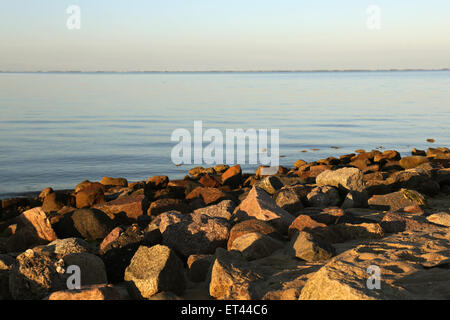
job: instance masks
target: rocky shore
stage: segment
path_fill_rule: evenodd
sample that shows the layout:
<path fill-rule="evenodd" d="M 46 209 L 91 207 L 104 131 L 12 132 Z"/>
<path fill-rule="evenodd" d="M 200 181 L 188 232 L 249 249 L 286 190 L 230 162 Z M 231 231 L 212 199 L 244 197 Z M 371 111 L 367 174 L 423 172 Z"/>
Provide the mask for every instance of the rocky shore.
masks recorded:
<path fill-rule="evenodd" d="M 261 177 L 261 167 L 253 174 L 243 173 L 240 166 L 218 165 L 212 168 L 193 168 L 183 180 L 170 180 L 165 176 L 154 176 L 145 181 L 130 183 L 125 179 L 105 177 L 99 182 L 83 181 L 71 191 L 55 191 L 47 187 L 36 198 L 16 198 L 1 201 L 0 222 L 0 299 L 101 300 L 132 299 L 274 299 L 278 300 L 317 299 L 450 299 L 450 150 L 446 148 L 431 148 L 426 151 L 413 149 L 411 156 L 401 157 L 397 151 L 359 151 L 336 158 L 332 157 L 309 163 L 298 159 L 291 168 L 279 167 L 278 175 Z M 80 267 L 81 289 L 69 290 L 70 266 Z M 380 269 L 381 288 L 369 288 L 367 282 L 371 274 L 367 271 L 374 266 Z"/>

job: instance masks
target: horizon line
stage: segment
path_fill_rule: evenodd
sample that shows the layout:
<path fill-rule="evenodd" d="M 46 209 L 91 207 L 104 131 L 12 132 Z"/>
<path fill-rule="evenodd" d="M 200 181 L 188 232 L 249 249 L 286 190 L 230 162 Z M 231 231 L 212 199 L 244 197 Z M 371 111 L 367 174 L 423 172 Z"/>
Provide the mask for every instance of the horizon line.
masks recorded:
<path fill-rule="evenodd" d="M 131 70 L 127 71 L 113 70 L 46 70 L 28 71 L 0 70 L 0 74 L 11 73 L 15 74 L 24 73 L 305 73 L 334 72 L 397 72 L 430 71 L 450 71 L 450 68 L 432 68 L 428 69 L 418 68 L 406 68 L 404 69 L 394 68 L 388 69 L 327 69 L 297 70 L 236 70 L 184 70 Z"/>

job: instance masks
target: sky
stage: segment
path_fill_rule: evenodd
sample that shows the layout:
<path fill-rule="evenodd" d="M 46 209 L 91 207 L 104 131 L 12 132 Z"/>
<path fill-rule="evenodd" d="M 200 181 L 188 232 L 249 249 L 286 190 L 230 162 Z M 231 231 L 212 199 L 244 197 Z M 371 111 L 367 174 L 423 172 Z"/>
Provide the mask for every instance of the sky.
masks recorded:
<path fill-rule="evenodd" d="M 450 1 L 446 0 L 328 0 L 305 1 L 300 0 L 70 0 L 0 0 L 0 71 L 195 71 L 218 70 L 292 70 L 421 68 L 421 69 L 450 68 Z M 67 29 L 67 21 L 71 15 L 65 12 L 70 5 L 79 5 L 81 29 Z M 374 16 L 366 11 L 370 5 L 380 9 L 379 29 L 374 28 Z"/>

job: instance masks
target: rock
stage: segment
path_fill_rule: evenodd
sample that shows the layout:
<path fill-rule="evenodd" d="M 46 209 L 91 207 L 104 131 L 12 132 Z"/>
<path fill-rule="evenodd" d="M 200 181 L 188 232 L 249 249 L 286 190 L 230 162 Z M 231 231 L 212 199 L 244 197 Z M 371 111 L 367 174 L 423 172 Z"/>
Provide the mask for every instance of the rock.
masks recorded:
<path fill-rule="evenodd" d="M 234 211 L 236 207 L 236 206 L 233 201 L 229 200 L 223 200 L 217 204 L 194 210 L 194 214 L 206 215 L 207 216 L 214 218 L 221 218 L 226 220 L 230 220 Z"/>
<path fill-rule="evenodd" d="M 220 181 L 222 180 L 216 176 L 213 176 L 209 174 L 202 174 L 200 180 L 199 178 L 198 182 L 205 187 L 216 188 L 220 187 L 221 185 Z"/>
<path fill-rule="evenodd" d="M 393 173 L 389 178 L 387 178 L 385 183 L 390 186 L 391 190 L 395 191 L 404 188 L 417 191 L 426 195 L 433 196 L 438 194 L 440 190 L 440 186 L 438 182 L 434 181 L 427 173 L 417 169 L 410 169 Z"/>
<path fill-rule="evenodd" d="M 266 257 L 270 255 L 275 251 L 283 247 L 282 243 L 269 236 L 258 233 L 248 233 L 235 239 L 232 243 L 231 250 L 235 250 L 241 252 L 243 257 L 248 261 L 260 259 Z"/>
<path fill-rule="evenodd" d="M 384 236 L 383 228 L 377 223 L 365 223 L 357 224 L 343 223 L 338 225 L 329 226 L 333 233 L 337 233 L 341 239 L 338 241 L 332 241 L 335 242 L 343 242 L 351 240 L 366 240 L 379 239 Z"/>
<path fill-rule="evenodd" d="M 85 252 L 79 253 L 72 253 L 64 256 L 63 260 L 66 267 L 73 265 L 80 267 L 81 281 L 81 286 L 84 286 L 98 284 L 103 284 L 107 283 L 107 276 L 104 263 L 99 257 L 93 254 Z"/>
<path fill-rule="evenodd" d="M 231 228 L 229 237 L 227 245 L 227 249 L 230 250 L 235 239 L 249 233 L 257 233 L 270 236 L 277 240 L 282 240 L 282 237 L 274 227 L 267 223 L 260 220 L 251 219 L 238 223 Z"/>
<path fill-rule="evenodd" d="M 0 254 L 0 300 L 10 300 L 11 298 L 9 291 L 9 275 L 15 260 L 13 257 L 5 254 Z"/>
<path fill-rule="evenodd" d="M 50 187 L 46 187 L 48 188 L 44 188 L 39 195 L 39 199 L 42 201 L 44 201 L 45 197 L 51 193 L 54 193 L 54 190 Z"/>
<path fill-rule="evenodd" d="M 84 188 L 76 194 L 76 206 L 77 208 L 81 208 L 90 207 L 94 205 L 104 203 L 105 199 L 104 195 L 103 188 L 100 187 L 95 185 L 92 185 Z"/>
<path fill-rule="evenodd" d="M 375 195 L 370 198 L 368 202 L 370 207 L 374 209 L 385 211 L 400 211 L 407 207 L 416 205 L 418 206 L 422 206 L 426 204 L 426 201 L 423 195 L 416 191 L 412 190 L 403 189 L 397 192 L 391 193 L 384 195 Z"/>
<path fill-rule="evenodd" d="M 235 166 L 231 167 L 224 172 L 221 177 L 223 185 L 227 185 L 233 188 L 234 188 L 240 185 L 242 181 L 242 172 L 240 164 Z"/>
<path fill-rule="evenodd" d="M 66 290 L 54 292 L 47 297 L 46 300 L 121 300 L 121 296 L 117 288 L 112 285 L 106 284 L 100 285 L 94 285 L 83 287 L 79 290 Z"/>
<path fill-rule="evenodd" d="M 152 176 L 154 177 L 150 177 L 146 182 L 146 188 L 149 188 L 153 190 L 158 190 L 163 189 L 167 187 L 169 183 L 169 178 L 166 176 Z"/>
<path fill-rule="evenodd" d="M 401 167 L 405 169 L 409 169 L 414 168 L 424 163 L 428 163 L 429 161 L 427 157 L 421 156 L 409 156 L 401 159 L 399 163 Z"/>
<path fill-rule="evenodd" d="M 201 198 L 203 201 L 205 205 L 209 205 L 214 204 L 226 199 L 226 194 L 221 191 L 221 190 L 214 188 L 201 187 L 197 187 L 186 196 L 186 200 L 193 200 L 197 198 Z"/>
<path fill-rule="evenodd" d="M 116 227 L 106 236 L 100 244 L 99 249 L 100 252 L 102 252 L 108 245 L 116 240 L 117 240 L 124 230 L 122 227 Z"/>
<path fill-rule="evenodd" d="M 415 148 L 414 147 L 411 153 L 412 155 L 419 156 L 426 156 L 426 152 L 424 150 L 420 150 Z"/>
<path fill-rule="evenodd" d="M 380 162 L 384 160 L 400 160 L 401 158 L 400 154 L 397 151 L 393 150 L 387 150 L 382 153 L 378 154 L 375 155 L 373 159 L 374 162 Z"/>
<path fill-rule="evenodd" d="M 334 247 L 330 244 L 316 239 L 308 232 L 301 231 L 296 233 L 291 241 L 290 246 L 291 254 L 296 257 L 309 262 L 318 262 L 325 261 L 331 258 L 335 253 Z"/>
<path fill-rule="evenodd" d="M 142 202 L 144 199 L 144 195 L 131 195 L 129 196 L 125 196 L 115 200 L 107 202 L 105 204 L 94 206 L 98 209 L 102 211 L 107 214 L 111 218 L 117 216 L 123 212 L 127 218 L 134 222 L 136 221 L 139 216 L 143 215 Z"/>
<path fill-rule="evenodd" d="M 435 213 L 427 217 L 427 220 L 430 222 L 440 225 L 448 227 L 450 227 L 450 214 L 445 212 L 438 212 L 440 213 Z"/>
<path fill-rule="evenodd" d="M 215 218 L 201 214 L 191 214 L 187 215 L 178 215 L 179 221 L 166 225 L 165 229 L 159 227 L 162 234 L 162 243 L 173 249 L 178 253 L 186 258 L 193 254 L 211 254 L 215 252 L 216 248 L 226 246 L 229 235 L 229 224 L 226 220 L 219 218 Z"/>
<path fill-rule="evenodd" d="M 354 168 L 343 168 L 333 171 L 329 170 L 325 171 L 319 175 L 316 179 L 316 184 L 319 186 L 333 186 L 338 188 L 342 188 L 348 191 L 357 191 L 361 192 L 365 189 L 363 177 L 361 170 Z"/>
<path fill-rule="evenodd" d="M 136 225 L 132 225 L 124 230 L 121 228 L 114 229 L 104 240 L 100 246 L 99 252 L 106 267 L 106 271 L 108 276 L 109 282 L 114 283 L 118 283 L 123 281 L 124 273 L 127 266 L 129 265 L 132 258 L 141 245 L 153 246 L 161 241 L 161 235 L 158 228 L 157 232 L 159 237 L 154 238 L 146 237 L 146 231 Z"/>
<path fill-rule="evenodd" d="M 220 164 L 213 167 L 214 171 L 218 174 L 221 174 L 228 170 L 230 167 L 228 165 Z"/>
<path fill-rule="evenodd" d="M 50 221 L 55 232 L 59 238 L 69 238 L 73 237 L 80 238 L 82 237 L 75 227 L 72 219 L 72 215 L 77 209 L 68 207 L 65 207 L 59 211 L 54 215 L 50 215 Z"/>
<path fill-rule="evenodd" d="M 128 181 L 124 178 L 117 178 L 107 177 L 103 177 L 100 182 L 102 184 L 106 186 L 112 186 L 127 187 L 128 185 Z"/>
<path fill-rule="evenodd" d="M 310 206 L 315 207 L 325 208 L 326 207 L 339 205 L 341 202 L 340 196 L 338 191 L 336 188 L 329 186 L 322 186 L 312 189 L 311 192 L 307 195 L 307 199 Z"/>
<path fill-rule="evenodd" d="M 189 212 L 190 210 L 189 206 L 183 201 L 179 199 L 165 198 L 163 199 L 159 199 L 151 203 L 151 204 L 147 212 L 147 214 L 153 216 L 157 216 L 161 214 L 162 213 L 170 211 L 179 211 L 185 213 Z"/>
<path fill-rule="evenodd" d="M 88 240 L 93 240 L 102 239 L 107 236 L 113 227 L 112 221 L 105 213 L 100 210 L 96 209 L 78 209 L 73 213 L 71 217 L 75 228 L 80 233 L 82 237 Z"/>
<path fill-rule="evenodd" d="M 386 213 L 381 222 L 381 226 L 386 233 L 395 233 L 407 231 L 435 231 L 440 229 L 440 228 L 429 223 L 418 221 L 407 216 L 402 215 L 390 212 Z"/>
<path fill-rule="evenodd" d="M 302 198 L 303 194 L 307 192 L 303 186 L 285 186 L 277 192 L 274 196 L 277 205 L 284 210 L 295 216 L 297 215 L 299 210 L 303 209 L 303 205 Z"/>
<path fill-rule="evenodd" d="M 205 280 L 211 265 L 214 259 L 214 255 L 192 255 L 187 258 L 188 276 L 189 280 L 196 282 L 202 282 Z"/>
<path fill-rule="evenodd" d="M 295 161 L 293 165 L 294 167 L 294 168 L 298 169 L 307 164 L 307 162 L 303 160 L 298 160 L 296 161 Z"/>
<path fill-rule="evenodd" d="M 101 188 L 104 193 L 106 190 L 105 186 L 102 184 L 98 182 L 92 182 L 88 180 L 85 180 L 80 183 L 76 185 L 74 192 L 77 193 L 81 191 L 85 188 L 93 186 Z"/>
<path fill-rule="evenodd" d="M 344 168 L 333 171 L 325 171 L 316 178 L 316 184 L 319 186 L 333 186 L 348 194 L 342 206 L 343 208 L 358 207 L 366 207 L 368 197 L 365 189 L 364 178 L 362 171 L 356 168 Z"/>
<path fill-rule="evenodd" d="M 253 290 L 252 282 L 264 279 L 264 276 L 252 270 L 245 260 L 236 256 L 224 254 L 220 254 L 214 261 L 211 270 L 209 288 L 209 293 L 213 298 L 223 300 L 248 300 L 257 299 L 258 293 Z"/>
<path fill-rule="evenodd" d="M 268 194 L 272 195 L 274 194 L 283 187 L 283 184 L 279 178 L 275 176 L 267 176 L 257 183 L 256 186 L 262 189 L 268 193 Z"/>
<path fill-rule="evenodd" d="M 241 220 L 253 218 L 271 223 L 281 234 L 286 234 L 289 226 L 295 218 L 288 212 L 278 207 L 274 200 L 263 190 L 256 187 L 253 187 L 246 198 L 236 209 L 236 217 Z"/>
<path fill-rule="evenodd" d="M 450 256 L 448 245 L 450 238 L 449 232 L 436 232 L 432 233 L 415 231 L 391 235 L 385 239 L 360 245 L 353 249 L 347 251 L 334 258 L 308 279 L 300 295 L 300 300 L 397 300 L 401 299 L 410 300 L 447 299 L 450 293 L 450 271 L 447 266 Z M 381 282 L 381 289 L 368 289 L 368 283 L 374 284 L 372 273 L 368 271 L 370 266 L 380 268 Z"/>
<path fill-rule="evenodd" d="M 20 252 L 26 250 L 26 249 L 36 245 L 46 244 L 57 239 L 57 237 L 45 213 L 40 206 L 26 211 L 16 218 L 18 230 L 9 239 L 6 245 L 9 252 L 17 251 Z"/>
<path fill-rule="evenodd" d="M 56 192 L 52 192 L 54 193 L 49 193 L 45 198 L 42 205 L 42 208 L 44 212 L 49 213 L 57 211 L 61 209 L 65 206 L 70 206 L 74 204 L 74 200 L 71 196 L 64 193 Z"/>
<path fill-rule="evenodd" d="M 94 251 L 94 250 L 90 244 L 84 240 L 79 238 L 68 238 L 64 239 L 58 239 L 50 243 L 43 248 L 42 249 L 43 252 L 47 252 L 55 255 L 59 258 L 63 258 L 69 254 L 82 253 L 90 253 Z"/>
<path fill-rule="evenodd" d="M 427 151 L 426 155 L 428 158 L 441 159 L 449 159 L 450 154 L 450 150 L 447 148 L 429 148 Z"/>
<path fill-rule="evenodd" d="M 319 208 L 313 208 L 309 207 L 305 208 L 298 212 L 299 215 L 307 215 L 316 221 L 320 223 L 328 225 L 332 224 L 336 224 L 344 219 L 345 213 L 343 209 L 337 207 Z"/>
<path fill-rule="evenodd" d="M 29 249 L 18 256 L 10 272 L 9 287 L 11 295 L 14 300 L 28 300 L 41 299 L 49 295 L 51 292 L 66 289 L 66 278 L 65 271 L 61 266 L 62 262 L 57 262 L 46 255 L 35 253 L 33 250 Z"/>
<path fill-rule="evenodd" d="M 159 292 L 164 291 L 169 291 L 179 295 L 182 294 L 186 286 L 183 264 L 173 251 L 167 246 L 157 245 L 152 247 L 140 246 L 132 259 L 130 264 L 125 271 L 125 279 L 129 284 L 129 290 L 132 297 L 139 298 L 149 298 Z"/>
<path fill-rule="evenodd" d="M 296 233 L 303 231 L 311 232 L 313 229 L 318 228 L 325 228 L 328 226 L 325 224 L 317 222 L 307 215 L 299 215 L 292 223 L 289 228 L 288 235 L 291 240 L 294 237 Z"/>

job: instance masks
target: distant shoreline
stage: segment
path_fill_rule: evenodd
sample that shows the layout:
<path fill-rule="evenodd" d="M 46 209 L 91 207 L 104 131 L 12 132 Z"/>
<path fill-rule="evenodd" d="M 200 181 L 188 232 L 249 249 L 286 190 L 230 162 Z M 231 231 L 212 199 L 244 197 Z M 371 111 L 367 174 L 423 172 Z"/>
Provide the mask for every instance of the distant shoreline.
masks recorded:
<path fill-rule="evenodd" d="M 311 70 L 234 70 L 215 70 L 197 71 L 193 70 L 177 71 L 158 71 L 154 70 L 142 71 L 130 70 L 132 71 L 86 71 L 74 70 L 62 71 L 58 70 L 50 71 L 0 71 L 0 74 L 168 74 L 172 73 L 177 74 L 182 73 L 193 74 L 200 73 L 198 74 L 213 73 L 342 73 L 375 72 L 431 72 L 450 71 L 450 68 L 439 68 L 437 69 L 351 69 Z"/>

